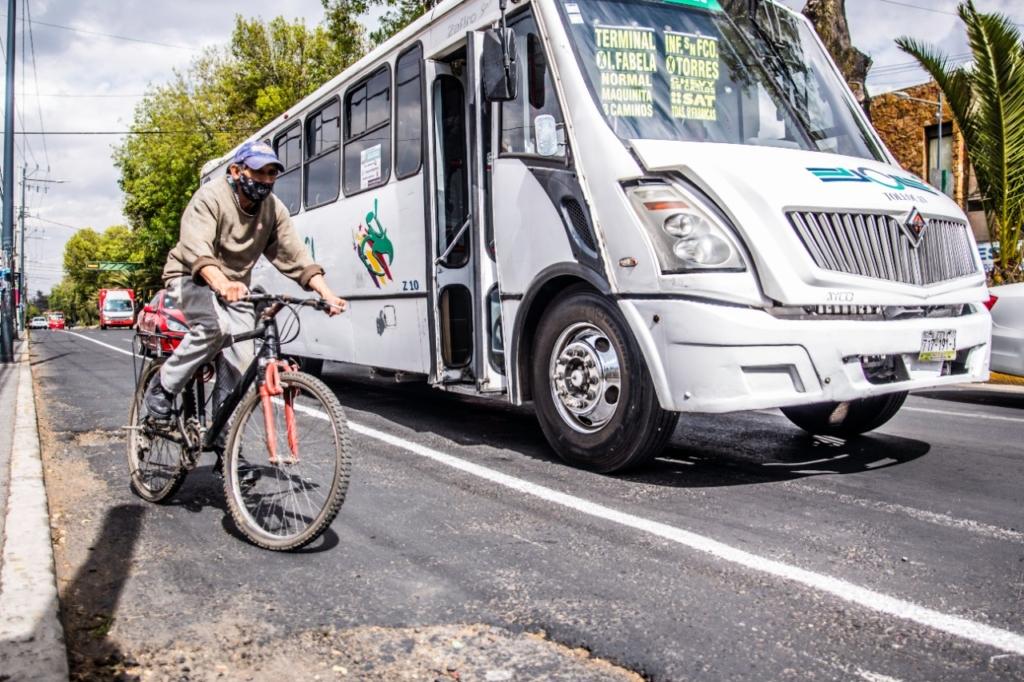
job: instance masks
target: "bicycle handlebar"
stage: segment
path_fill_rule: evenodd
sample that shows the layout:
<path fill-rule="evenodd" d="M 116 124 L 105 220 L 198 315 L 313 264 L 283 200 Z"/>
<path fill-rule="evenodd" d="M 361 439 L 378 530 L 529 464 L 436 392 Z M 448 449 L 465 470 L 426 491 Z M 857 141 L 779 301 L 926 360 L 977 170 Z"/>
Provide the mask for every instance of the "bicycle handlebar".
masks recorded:
<path fill-rule="evenodd" d="M 321 298 L 303 298 L 279 294 L 257 293 L 249 293 L 239 299 L 239 302 L 260 303 L 266 302 L 277 303 L 285 305 L 296 305 L 313 307 L 324 312 L 329 312 L 332 306 Z M 216 296 L 222 301 L 226 300 L 218 294 Z"/>

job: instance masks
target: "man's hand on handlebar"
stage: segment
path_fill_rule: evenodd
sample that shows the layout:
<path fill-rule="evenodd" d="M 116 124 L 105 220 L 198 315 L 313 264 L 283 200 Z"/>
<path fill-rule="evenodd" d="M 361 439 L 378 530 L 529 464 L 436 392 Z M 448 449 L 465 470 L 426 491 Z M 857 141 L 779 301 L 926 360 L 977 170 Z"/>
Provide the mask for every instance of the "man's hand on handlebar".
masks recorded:
<path fill-rule="evenodd" d="M 332 294 L 331 295 L 323 297 L 323 301 L 327 304 L 325 311 L 329 316 L 336 316 L 346 311 L 348 307 L 348 302 L 344 299 Z"/>
<path fill-rule="evenodd" d="M 241 300 L 249 294 L 249 290 L 244 283 L 227 281 L 217 289 L 217 294 L 224 300 L 230 303 L 233 303 Z"/>

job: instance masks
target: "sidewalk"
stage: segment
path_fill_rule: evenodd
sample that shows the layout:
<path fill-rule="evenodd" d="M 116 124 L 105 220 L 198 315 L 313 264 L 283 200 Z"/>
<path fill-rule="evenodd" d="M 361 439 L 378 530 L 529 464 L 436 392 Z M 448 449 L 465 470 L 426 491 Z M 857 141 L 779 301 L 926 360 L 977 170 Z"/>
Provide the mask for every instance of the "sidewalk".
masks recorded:
<path fill-rule="evenodd" d="M 63 632 L 58 613 L 58 598 L 51 541 L 46 493 L 44 485 L 31 373 L 27 342 L 17 343 L 14 351 L 19 362 L 0 366 L 0 682 L 31 680 L 54 681 L 68 679 L 68 667 Z"/>

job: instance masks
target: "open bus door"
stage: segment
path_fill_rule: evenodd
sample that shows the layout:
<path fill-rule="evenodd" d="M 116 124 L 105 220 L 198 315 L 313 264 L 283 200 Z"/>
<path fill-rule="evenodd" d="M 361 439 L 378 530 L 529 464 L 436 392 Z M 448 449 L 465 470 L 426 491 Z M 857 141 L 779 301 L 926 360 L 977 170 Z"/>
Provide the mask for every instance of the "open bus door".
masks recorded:
<path fill-rule="evenodd" d="M 436 370 L 432 380 L 442 384 L 471 386 L 478 392 L 503 392 L 506 388 L 497 265 L 487 226 L 490 206 L 488 167 L 492 135 L 488 105 L 481 101 L 479 79 L 480 35 L 471 32 L 462 46 L 440 58 L 426 61 L 430 156 L 431 219 L 433 251 L 433 280 L 431 290 L 431 310 L 434 320 Z"/>

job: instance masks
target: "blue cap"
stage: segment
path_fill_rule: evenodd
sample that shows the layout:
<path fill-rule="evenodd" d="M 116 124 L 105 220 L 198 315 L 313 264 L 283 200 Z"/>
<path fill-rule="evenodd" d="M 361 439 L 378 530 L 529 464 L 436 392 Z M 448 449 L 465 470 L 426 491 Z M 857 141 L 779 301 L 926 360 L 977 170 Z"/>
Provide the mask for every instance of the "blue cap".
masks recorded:
<path fill-rule="evenodd" d="M 269 164 L 277 165 L 281 171 L 285 170 L 283 165 L 280 161 L 272 148 L 267 144 L 261 141 L 250 141 L 243 144 L 236 152 L 232 161 L 237 164 L 244 164 L 254 170 L 258 170 Z"/>

